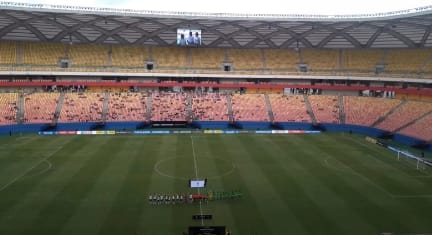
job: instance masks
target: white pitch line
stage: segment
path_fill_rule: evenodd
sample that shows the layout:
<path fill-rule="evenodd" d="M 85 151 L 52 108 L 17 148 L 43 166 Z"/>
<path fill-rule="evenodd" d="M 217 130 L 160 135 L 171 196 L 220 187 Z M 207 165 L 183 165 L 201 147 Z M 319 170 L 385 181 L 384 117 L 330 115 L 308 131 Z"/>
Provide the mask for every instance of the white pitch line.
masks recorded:
<path fill-rule="evenodd" d="M 196 180 L 198 180 L 198 170 L 197 166 L 196 155 L 194 146 L 194 142 L 192 136 L 190 136 L 191 140 L 192 150 L 194 160 L 194 164 L 195 174 Z M 199 191 L 199 188 L 198 189 Z"/>
<path fill-rule="evenodd" d="M 194 143 L 192 135 L 189 137 L 191 138 L 192 152 L 194 160 L 194 164 L 195 174 L 196 180 L 198 180 L 198 169 L 197 165 L 196 156 L 194 145 Z M 199 204 L 200 208 L 201 221 L 201 225 L 204 226 L 204 221 L 202 217 L 203 214 L 202 209 L 202 203 L 200 200 Z M 197 191 L 198 189 L 198 194 L 200 194 L 200 189 L 198 186 Z"/>
<path fill-rule="evenodd" d="M 57 148 L 57 149 L 41 160 L 31 167 L 29 168 L 20 175 L 16 177 L 8 183 L 6 184 L 0 188 L 0 192 L 2 191 L 17 181 L 23 177 L 36 167 L 42 163 L 46 161 L 61 149 L 62 149 L 64 145 Z"/>
<path fill-rule="evenodd" d="M 360 173 L 356 171 L 351 167 L 349 165 L 342 162 L 335 158 L 332 158 L 336 161 L 337 161 L 343 165 L 345 165 L 352 173 L 353 174 L 358 176 L 364 180 L 365 181 L 374 186 L 378 189 L 384 193 L 388 196 L 392 198 L 394 197 L 394 195 L 386 190 L 382 187 L 376 183 L 371 180 L 367 177 Z"/>

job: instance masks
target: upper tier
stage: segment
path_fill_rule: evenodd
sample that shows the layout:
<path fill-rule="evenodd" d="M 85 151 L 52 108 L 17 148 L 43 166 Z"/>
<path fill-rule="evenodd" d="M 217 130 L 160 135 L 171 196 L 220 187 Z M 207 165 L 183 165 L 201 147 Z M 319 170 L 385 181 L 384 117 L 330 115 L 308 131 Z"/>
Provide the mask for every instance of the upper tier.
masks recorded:
<path fill-rule="evenodd" d="M 240 74 L 265 75 L 273 74 L 290 75 L 351 75 L 376 77 L 377 68 L 381 70 L 379 76 L 390 77 L 417 78 L 432 78 L 432 49 L 302 49 L 298 50 L 286 49 L 251 49 L 158 47 L 74 44 L 15 42 L 0 42 L 0 70 L 7 71 L 28 71 L 113 72 L 138 72 L 142 73 L 155 72 L 180 73 Z M 66 60 L 69 68 L 59 68 Z M 148 69 L 147 63 L 153 63 L 152 71 Z M 307 66 L 307 72 L 301 71 L 301 68 Z M 230 71 L 223 71 L 230 65 Z"/>

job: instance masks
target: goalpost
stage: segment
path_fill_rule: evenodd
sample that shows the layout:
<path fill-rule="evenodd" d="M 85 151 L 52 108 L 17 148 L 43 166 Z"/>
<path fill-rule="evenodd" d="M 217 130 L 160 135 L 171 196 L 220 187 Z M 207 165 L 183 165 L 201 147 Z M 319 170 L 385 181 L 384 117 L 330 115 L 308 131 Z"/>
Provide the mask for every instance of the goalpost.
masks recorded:
<path fill-rule="evenodd" d="M 407 152 L 399 150 L 397 152 L 397 160 L 406 162 L 409 164 L 414 165 L 417 170 L 425 170 L 428 166 L 431 167 L 432 167 L 432 163 L 422 158 L 416 156 L 408 152 Z"/>

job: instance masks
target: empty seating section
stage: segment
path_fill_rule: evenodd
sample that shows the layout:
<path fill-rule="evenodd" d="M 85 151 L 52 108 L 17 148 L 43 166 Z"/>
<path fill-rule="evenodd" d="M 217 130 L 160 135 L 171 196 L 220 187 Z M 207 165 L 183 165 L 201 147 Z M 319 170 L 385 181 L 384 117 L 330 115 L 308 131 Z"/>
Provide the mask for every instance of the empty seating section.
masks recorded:
<path fill-rule="evenodd" d="M 190 48 L 190 54 L 191 66 L 192 68 L 211 69 L 219 69 L 222 67 L 222 63 L 225 59 L 225 53 L 224 49 L 202 48 Z"/>
<path fill-rule="evenodd" d="M 270 94 L 269 97 L 274 117 L 274 122 L 311 122 L 310 116 L 307 112 L 307 110 L 303 96 L 299 95 L 282 95 Z"/>
<path fill-rule="evenodd" d="M 192 96 L 192 102 L 193 120 L 208 121 L 229 121 L 228 113 L 227 104 L 227 99 L 225 95 L 221 95 L 217 93 L 211 93 L 207 94 L 197 94 Z"/>
<path fill-rule="evenodd" d="M 70 47 L 70 58 L 72 61 L 72 66 L 107 66 L 108 56 L 108 46 L 94 45 L 73 45 L 71 46 Z"/>
<path fill-rule="evenodd" d="M 235 121 L 269 121 L 269 118 L 266 106 L 265 99 L 264 95 L 260 94 L 233 94 L 231 98 L 232 103 L 233 117 Z"/>
<path fill-rule="evenodd" d="M 94 122 L 101 121 L 102 114 L 102 110 L 104 98 L 104 93 L 92 93 L 69 93 L 65 94 L 62 108 L 59 119 L 59 122 Z"/>
<path fill-rule="evenodd" d="M 298 51 L 290 49 L 237 49 L 203 48 L 163 47 L 155 47 L 124 45 L 96 45 L 84 44 L 70 45 L 59 43 L 48 43 L 1 41 L 0 46 L 0 65 L 18 65 L 51 66 L 46 68 L 40 67 L 33 69 L 47 69 L 58 68 L 59 59 L 71 59 L 70 70 L 89 71 L 102 69 L 89 67 L 121 67 L 119 71 L 142 72 L 141 68 L 145 69 L 145 61 L 155 61 L 155 69 L 184 69 L 188 68 L 213 70 L 217 72 L 222 72 L 222 63 L 227 62 L 232 63 L 232 69 L 245 72 L 253 70 L 259 71 L 264 69 L 277 71 L 297 71 L 297 64 L 302 63 L 307 64 L 310 72 L 357 72 L 366 73 L 375 72 L 375 65 L 384 64 L 389 76 L 399 77 L 403 75 L 407 77 L 420 76 L 430 78 L 432 71 L 432 48 L 410 49 L 323 49 L 305 48 Z M 425 72 L 430 74 L 421 75 L 417 72 Z"/>
<path fill-rule="evenodd" d="M 24 95 L 24 123 L 51 123 L 53 120 L 55 111 L 57 106 L 58 100 L 60 93 L 32 93 L 34 94 Z"/>
<path fill-rule="evenodd" d="M 337 50 L 330 49 L 326 50 L 322 49 L 303 49 L 305 50 L 301 50 L 302 58 L 302 62 L 308 64 L 308 69 L 312 71 L 329 70 L 335 70 L 339 69 L 339 51 Z"/>
<path fill-rule="evenodd" d="M 153 59 L 156 63 L 157 64 L 157 68 L 185 68 L 187 65 L 187 50 L 186 48 L 174 47 L 169 48 L 161 47 L 156 47 L 152 48 L 152 53 Z"/>
<path fill-rule="evenodd" d="M 16 93 L 1 93 L 0 96 L 0 125 L 16 124 L 17 108 L 18 98 L 18 94 Z"/>
<path fill-rule="evenodd" d="M 296 71 L 297 69 L 297 65 L 299 62 L 298 55 L 297 51 L 293 50 L 284 50 L 268 49 L 270 50 L 265 50 L 266 67 L 267 69 L 282 70 L 292 70 Z"/>
<path fill-rule="evenodd" d="M 344 96 L 344 102 L 345 120 L 346 124 L 351 124 L 367 126 L 372 126 L 379 118 L 383 117 L 391 110 L 398 105 L 401 101 L 397 99 L 389 99 L 381 98 L 366 97 Z"/>
<path fill-rule="evenodd" d="M 22 63 L 26 65 L 35 65 L 54 66 L 58 65 L 59 59 L 65 58 L 65 48 L 64 44 L 56 43 L 26 43 L 22 45 Z"/>
<path fill-rule="evenodd" d="M 318 123 L 339 123 L 340 121 L 339 107 L 338 102 L 338 97 L 336 96 L 316 95 L 312 95 L 308 97 L 313 111 L 316 119 Z"/>
<path fill-rule="evenodd" d="M 152 98 L 151 121 L 186 121 L 187 114 L 186 111 L 186 96 L 181 93 L 153 93 Z"/>
<path fill-rule="evenodd" d="M 423 66 L 427 60 L 427 59 L 431 59 L 432 55 L 432 49 L 395 49 L 391 50 L 388 50 L 385 61 L 386 67 L 386 71 L 393 72 L 417 72 L 422 70 Z"/>
<path fill-rule="evenodd" d="M 229 50 L 228 51 L 228 61 L 232 62 L 233 69 L 236 70 L 256 70 L 263 69 L 263 58 L 261 50 L 255 49 L 231 49 Z"/>
<path fill-rule="evenodd" d="M 399 133 L 413 137 L 428 141 L 432 141 L 432 114 L 430 114 L 420 120 L 419 120 L 413 124 L 401 130 Z"/>
<path fill-rule="evenodd" d="M 0 42 L 0 64 L 11 65 L 17 64 L 17 47 L 15 42 Z"/>
<path fill-rule="evenodd" d="M 113 46 L 112 49 L 112 65 L 114 66 L 125 67 L 144 67 L 145 65 L 145 61 L 149 61 L 148 54 L 148 48 L 146 47 L 130 46 Z"/>
<path fill-rule="evenodd" d="M 143 93 L 132 93 L 126 92 L 124 93 L 110 93 L 109 102 L 106 120 L 109 121 L 144 121 L 146 118 L 146 106 L 147 96 Z"/>
<path fill-rule="evenodd" d="M 401 134 L 425 140 L 432 141 L 432 102 L 410 101 L 401 104 L 402 100 L 384 98 L 343 96 L 345 119 L 345 123 L 363 126 L 371 126 L 381 119 L 376 128 L 392 132 L 397 131 Z M 102 111 L 105 94 L 101 92 L 66 93 L 64 99 L 59 118 L 59 122 L 97 122 L 102 121 Z M 110 92 L 106 121 L 145 121 L 147 117 L 147 107 L 148 93 L 120 92 Z M 186 93 L 152 93 L 151 121 L 188 121 L 187 100 Z M 227 95 L 216 93 L 191 94 L 192 120 L 203 121 L 229 121 Z M 303 95 L 268 94 L 275 122 L 312 122 Z M 24 123 L 52 123 L 60 94 L 45 92 L 37 93 L 23 94 Z M 264 94 L 237 94 L 230 94 L 231 98 L 234 121 L 270 121 Z M 325 95 L 310 95 L 308 98 L 313 112 L 318 123 L 340 123 L 339 101 L 337 96 Z M 16 124 L 18 109 L 19 93 L 0 93 L 0 125 Z"/>
<path fill-rule="evenodd" d="M 372 50 L 374 49 L 366 50 L 362 50 L 349 49 L 343 50 L 342 59 L 342 66 L 343 70 L 350 71 L 371 72 L 375 72 L 375 65 L 382 63 L 384 52 L 383 50 Z"/>
<path fill-rule="evenodd" d="M 377 128 L 389 131 L 394 131 L 399 128 L 418 118 L 423 115 L 432 110 L 432 103 L 421 102 L 413 101 L 408 101 L 400 107 L 396 109 L 393 113 L 387 116 L 385 120 L 376 126 Z"/>

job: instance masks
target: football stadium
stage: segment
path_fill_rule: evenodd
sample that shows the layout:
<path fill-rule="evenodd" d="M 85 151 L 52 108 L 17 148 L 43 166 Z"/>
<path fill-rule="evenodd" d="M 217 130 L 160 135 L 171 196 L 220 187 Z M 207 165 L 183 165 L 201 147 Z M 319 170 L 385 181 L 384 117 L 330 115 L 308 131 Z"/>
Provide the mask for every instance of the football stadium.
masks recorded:
<path fill-rule="evenodd" d="M 182 12 L 5 2 L 0 0 L 0 234 L 165 235 L 217 235 L 322 234 L 379 235 L 432 234 L 432 6 L 377 13 L 332 15 L 320 14 L 275 14 Z"/>

